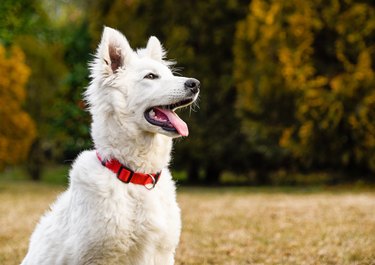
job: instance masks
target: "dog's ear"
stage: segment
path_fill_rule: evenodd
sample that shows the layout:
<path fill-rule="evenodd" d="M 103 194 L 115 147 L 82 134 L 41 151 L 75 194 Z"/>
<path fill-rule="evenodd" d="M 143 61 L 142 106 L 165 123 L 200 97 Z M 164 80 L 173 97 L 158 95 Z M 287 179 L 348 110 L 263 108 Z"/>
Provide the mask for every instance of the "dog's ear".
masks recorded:
<path fill-rule="evenodd" d="M 108 27 L 104 27 L 101 41 L 99 45 L 97 53 L 97 57 L 101 63 L 104 63 L 105 69 L 113 73 L 118 69 L 125 66 L 130 61 L 133 54 L 133 51 L 130 46 L 125 36 L 118 31 L 114 29 Z"/>
<path fill-rule="evenodd" d="M 158 61 L 162 61 L 165 58 L 166 54 L 166 53 L 162 46 L 160 42 L 156 37 L 152 36 L 151 36 L 148 41 L 146 48 L 147 55 L 151 58 Z"/>

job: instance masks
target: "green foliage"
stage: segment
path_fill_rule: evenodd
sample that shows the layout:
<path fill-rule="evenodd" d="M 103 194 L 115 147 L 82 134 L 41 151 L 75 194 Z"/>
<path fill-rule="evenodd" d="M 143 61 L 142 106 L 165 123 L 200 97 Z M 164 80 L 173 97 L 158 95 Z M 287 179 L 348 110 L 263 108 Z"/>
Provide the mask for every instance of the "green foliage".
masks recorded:
<path fill-rule="evenodd" d="M 237 110 L 242 120 L 242 128 L 255 148 L 264 147 L 261 153 L 265 158 L 269 153 L 273 154 L 268 161 L 274 165 L 277 155 L 283 155 L 283 159 L 291 159 L 306 168 L 320 167 L 369 169 L 375 172 L 375 122 L 374 118 L 375 88 L 374 64 L 375 56 L 375 9 L 373 4 L 349 0 L 345 1 L 332 0 L 328 1 L 277 1 L 255 0 L 250 3 L 248 17 L 238 24 L 236 36 L 234 73 L 238 86 Z"/>
<path fill-rule="evenodd" d="M 74 21 L 75 25 L 69 24 L 64 26 L 62 35 L 67 36 L 64 40 L 64 61 L 69 70 L 69 72 L 64 80 L 64 86 L 58 91 L 54 109 L 55 117 L 51 122 L 53 126 L 53 133 L 56 143 L 55 147 L 59 150 L 60 155 L 66 159 L 74 159 L 78 153 L 92 146 L 89 128 L 90 120 L 88 112 L 84 110 L 85 106 L 83 99 L 83 92 L 88 83 L 89 74 L 88 67 L 88 63 L 90 59 L 90 50 L 91 38 L 89 34 L 87 21 L 83 19 L 82 21 Z"/>
<path fill-rule="evenodd" d="M 26 165 L 30 175 L 35 180 L 40 179 L 46 153 L 51 153 L 56 150 L 56 141 L 52 135 L 54 129 L 53 122 L 61 113 L 53 109 L 56 104 L 57 93 L 63 85 L 62 79 L 66 74 L 67 69 L 64 63 L 62 54 L 63 48 L 60 44 L 53 40 L 47 40 L 39 36 L 25 35 L 19 35 L 15 40 L 24 50 L 26 54 L 26 61 L 32 70 L 30 79 L 27 85 L 27 93 L 26 108 L 36 123 L 38 134 L 34 142 L 28 155 L 28 159 Z M 41 36 L 46 36 L 43 31 L 40 31 Z"/>
<path fill-rule="evenodd" d="M 2 0 L 0 6 L 0 42 L 6 45 L 12 44 L 15 37 L 21 34 L 29 34 L 36 35 L 39 31 L 38 27 L 44 24 L 40 23 L 46 18 L 44 13 L 42 9 L 42 5 L 41 1 L 33 0 Z"/>
<path fill-rule="evenodd" d="M 27 63 L 32 70 L 30 79 L 27 85 L 27 109 L 37 123 L 38 127 L 39 137 L 44 138 L 50 136 L 50 121 L 55 118 L 55 113 L 51 112 L 51 108 L 55 104 L 56 94 L 59 89 L 63 84 L 61 79 L 66 75 L 67 69 L 63 61 L 62 46 L 56 43 L 49 43 L 38 39 L 33 36 L 27 35 L 17 36 L 16 42 L 19 43 L 26 53 L 26 59 Z"/>

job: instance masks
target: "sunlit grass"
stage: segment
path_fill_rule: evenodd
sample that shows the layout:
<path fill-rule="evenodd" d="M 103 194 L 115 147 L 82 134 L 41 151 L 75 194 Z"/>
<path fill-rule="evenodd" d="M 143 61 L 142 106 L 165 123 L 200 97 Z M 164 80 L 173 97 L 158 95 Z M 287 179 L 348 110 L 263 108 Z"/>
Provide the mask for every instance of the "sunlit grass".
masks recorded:
<path fill-rule="evenodd" d="M 216 192 L 204 193 L 180 192 L 179 198 L 182 209 L 184 226 L 181 242 L 177 257 L 178 264 L 294 264 L 298 265 L 307 264 L 375 264 L 375 193 L 360 193 L 342 192 L 338 194 L 326 192 L 310 192 L 306 193 L 292 192 L 285 193 L 271 192 L 246 192 L 243 188 L 241 192 L 229 191 L 224 189 Z"/>
<path fill-rule="evenodd" d="M 46 185 L 30 183 L 18 182 L 11 183 L 7 182 L 0 182 L 0 264 L 19 264 L 27 250 L 29 237 L 31 232 L 42 214 L 54 200 L 62 188 L 54 185 Z"/>
<path fill-rule="evenodd" d="M 317 264 L 375 264 L 375 194 L 372 190 L 351 192 L 347 190 L 338 192 L 313 190 L 288 189 L 220 188 L 216 189 L 194 188 L 179 188 L 178 199 L 182 210 L 183 226 L 181 240 L 176 257 L 176 264 L 184 265 L 211 264 L 284 264 L 288 265 Z M 63 188 L 55 185 L 35 184 L 27 182 L 16 182 L 0 181 L 0 264 L 19 264 L 27 250 L 28 239 L 38 219 Z"/>

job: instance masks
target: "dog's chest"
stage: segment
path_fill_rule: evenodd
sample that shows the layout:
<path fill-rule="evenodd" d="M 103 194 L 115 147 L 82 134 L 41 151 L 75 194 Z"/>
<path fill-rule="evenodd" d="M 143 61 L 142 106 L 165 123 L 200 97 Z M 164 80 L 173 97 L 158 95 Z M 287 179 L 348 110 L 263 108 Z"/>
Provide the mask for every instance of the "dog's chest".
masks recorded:
<path fill-rule="evenodd" d="M 178 206 L 175 200 L 175 195 L 163 190 L 157 188 L 152 191 L 137 189 L 127 189 L 113 190 L 112 194 L 105 200 L 96 201 L 96 208 L 100 208 L 100 215 L 89 219 L 94 219 L 96 229 L 91 231 L 93 240 L 82 240 L 86 245 L 85 255 L 90 256 L 90 260 L 106 260 L 106 264 L 121 262 L 128 264 L 142 264 L 148 257 L 152 257 L 154 253 L 164 249 L 174 250 L 178 243 L 180 232 L 180 215 Z M 95 253 L 94 258 L 91 253 Z"/>

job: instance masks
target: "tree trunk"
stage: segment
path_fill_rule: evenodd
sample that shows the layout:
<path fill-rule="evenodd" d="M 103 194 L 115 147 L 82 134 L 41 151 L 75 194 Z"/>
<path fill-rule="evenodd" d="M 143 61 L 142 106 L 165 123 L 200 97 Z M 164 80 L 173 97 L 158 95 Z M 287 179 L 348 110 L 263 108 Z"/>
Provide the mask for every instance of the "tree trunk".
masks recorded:
<path fill-rule="evenodd" d="M 258 169 L 256 173 L 256 185 L 261 186 L 270 185 L 271 183 L 269 173 L 269 171 L 264 169 Z"/>
<path fill-rule="evenodd" d="M 206 168 L 205 171 L 205 183 L 208 185 L 215 185 L 219 184 L 220 180 L 221 171 L 215 164 L 211 163 L 209 163 Z"/>
<path fill-rule="evenodd" d="M 188 175 L 188 183 L 191 184 L 199 184 L 200 180 L 199 177 L 199 173 L 200 167 L 199 163 L 196 163 L 196 161 L 192 161 L 189 166 Z"/>
<path fill-rule="evenodd" d="M 26 167 L 29 175 L 33 181 L 39 181 L 41 180 L 43 164 L 44 158 L 43 151 L 41 146 L 40 139 L 36 139 L 32 145 L 29 152 Z"/>

